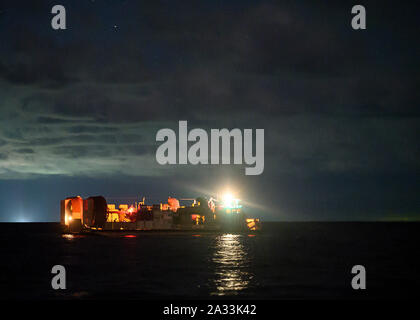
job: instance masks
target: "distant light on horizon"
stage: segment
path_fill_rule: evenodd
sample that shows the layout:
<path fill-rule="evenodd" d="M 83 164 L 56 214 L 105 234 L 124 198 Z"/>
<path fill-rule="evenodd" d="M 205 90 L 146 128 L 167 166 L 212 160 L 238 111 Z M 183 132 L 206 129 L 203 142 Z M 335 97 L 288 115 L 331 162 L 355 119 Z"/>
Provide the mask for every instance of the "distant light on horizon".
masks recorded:
<path fill-rule="evenodd" d="M 15 216 L 17 217 L 11 217 L 12 219 L 15 218 L 15 219 L 10 221 L 10 222 L 21 223 L 25 223 L 34 222 L 31 218 L 31 217 L 26 214 L 22 213 L 20 213 Z"/>

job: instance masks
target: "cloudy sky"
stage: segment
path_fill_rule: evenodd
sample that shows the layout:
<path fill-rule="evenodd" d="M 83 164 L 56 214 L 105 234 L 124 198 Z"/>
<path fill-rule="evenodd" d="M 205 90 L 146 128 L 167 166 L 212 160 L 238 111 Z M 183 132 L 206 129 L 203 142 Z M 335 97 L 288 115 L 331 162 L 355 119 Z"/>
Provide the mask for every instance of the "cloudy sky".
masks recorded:
<path fill-rule="evenodd" d="M 3 1 L 0 5 L 0 205 L 0 221 L 59 221 L 59 199 L 74 195 L 88 196 L 100 194 L 110 198 L 144 196 L 151 201 L 164 201 L 168 195 L 186 198 L 212 194 L 229 187 L 246 201 L 249 213 L 267 220 L 371 220 L 420 219 L 419 186 L 420 46 L 417 33 L 420 26 L 420 7 L 413 2 L 367 1 L 367 30 L 356 31 L 351 28 L 351 1 L 212 1 L 85 1 Z M 178 120 L 187 120 L 190 128 L 265 128 L 265 170 L 261 176 L 245 176 L 242 166 L 161 166 L 156 163 L 156 132 L 162 128 L 177 128 Z M 67 12 L 67 30 L 52 30 L 50 9 L 56 4 L 64 5 Z"/>

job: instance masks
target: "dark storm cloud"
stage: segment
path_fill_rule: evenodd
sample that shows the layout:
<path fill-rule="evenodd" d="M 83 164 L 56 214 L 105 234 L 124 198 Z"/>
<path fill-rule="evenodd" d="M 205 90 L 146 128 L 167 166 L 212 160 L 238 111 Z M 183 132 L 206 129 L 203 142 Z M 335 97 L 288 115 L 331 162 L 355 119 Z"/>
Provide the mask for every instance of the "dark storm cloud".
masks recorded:
<path fill-rule="evenodd" d="M 106 133 L 115 132 L 119 130 L 116 128 L 105 127 L 93 126 L 86 126 L 80 125 L 78 126 L 73 126 L 68 128 L 68 132 L 71 133 Z"/>
<path fill-rule="evenodd" d="M 105 148 L 88 146 L 79 146 L 75 145 L 73 146 L 56 146 L 51 149 L 53 154 L 54 154 L 68 158 L 76 159 L 95 156 L 102 158 L 113 157 L 116 155 L 108 153 Z"/>
<path fill-rule="evenodd" d="M 373 2 L 368 11 L 368 30 L 357 32 L 350 28 L 350 2 L 246 2 L 217 3 L 204 1 L 167 3 L 155 2 L 63 2 L 68 12 L 68 31 L 53 31 L 50 26 L 50 2 L 39 1 L 29 7 L 19 2 L 10 2 L 0 14 L 0 78 L 0 173 L 2 179 L 21 179 L 52 175 L 101 177 L 165 175 L 184 177 L 193 173 L 204 181 L 213 169 L 158 167 L 154 159 L 156 130 L 166 127 L 176 128 L 178 120 L 189 120 L 190 127 L 217 128 L 265 128 L 266 167 L 261 188 L 286 190 L 275 182 L 291 174 L 304 179 L 311 177 L 313 185 L 327 181 L 327 175 L 383 175 L 416 172 L 420 169 L 418 137 L 420 93 L 418 89 L 420 64 L 418 57 L 420 47 L 414 31 L 418 28 L 417 6 L 412 3 L 401 5 L 397 11 L 390 3 Z M 331 189 L 334 183 L 325 182 Z"/>
<path fill-rule="evenodd" d="M 18 149 L 14 151 L 21 154 L 33 154 L 34 152 L 34 150 L 29 148 L 24 148 L 22 149 Z"/>
<path fill-rule="evenodd" d="M 72 122 L 74 120 L 66 119 L 62 119 L 58 118 L 48 117 L 42 116 L 44 117 L 39 117 L 36 121 L 40 123 L 41 124 L 60 124 Z"/>

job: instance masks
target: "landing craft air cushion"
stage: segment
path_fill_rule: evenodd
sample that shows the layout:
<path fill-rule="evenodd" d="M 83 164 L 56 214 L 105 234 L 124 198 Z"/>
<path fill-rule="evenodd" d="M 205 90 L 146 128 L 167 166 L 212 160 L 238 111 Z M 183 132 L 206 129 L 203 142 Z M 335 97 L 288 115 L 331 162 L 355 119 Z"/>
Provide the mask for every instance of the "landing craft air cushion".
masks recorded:
<path fill-rule="evenodd" d="M 181 207 L 179 199 L 169 197 L 167 203 L 163 203 L 151 205 L 146 205 L 144 199 L 131 205 L 123 204 L 118 205 L 108 204 L 104 197 L 99 196 L 83 199 L 79 196 L 71 197 L 61 201 L 60 221 L 65 233 L 77 233 L 91 231 L 136 231 L 159 230 L 176 230 L 185 231 L 189 230 L 254 231 L 259 231 L 261 227 L 260 219 L 248 218 L 244 213 L 239 200 L 227 194 L 221 201 L 213 198 L 208 199 L 201 197 L 194 199 L 182 199 L 192 201 L 191 205 Z"/>

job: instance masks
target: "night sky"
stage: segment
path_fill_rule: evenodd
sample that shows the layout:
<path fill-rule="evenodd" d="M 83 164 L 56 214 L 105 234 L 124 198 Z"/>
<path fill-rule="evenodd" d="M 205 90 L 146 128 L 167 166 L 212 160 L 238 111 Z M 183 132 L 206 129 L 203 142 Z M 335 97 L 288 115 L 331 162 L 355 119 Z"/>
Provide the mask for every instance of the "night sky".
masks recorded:
<path fill-rule="evenodd" d="M 351 28 L 351 8 L 357 1 L 126 1 L 1 1 L 0 9 L 0 221 L 59 221 L 59 200 L 69 196 L 146 197 L 149 202 L 165 201 L 168 195 L 187 198 L 213 194 L 228 187 L 244 200 L 250 215 L 269 220 L 420 220 L 419 182 L 420 74 L 420 6 L 413 1 L 363 1 L 367 11 L 367 30 L 356 31 Z M 265 128 L 265 170 L 261 176 L 244 176 L 244 166 L 161 166 L 156 163 L 156 132 L 162 128 L 177 128 L 179 120 L 187 120 L 190 128 Z M 54 4 L 63 4 L 67 11 L 67 30 L 53 30 L 51 9 Z"/>

